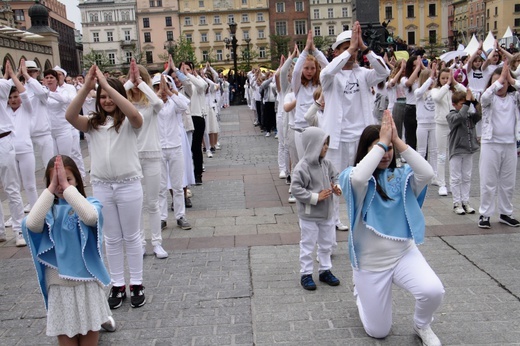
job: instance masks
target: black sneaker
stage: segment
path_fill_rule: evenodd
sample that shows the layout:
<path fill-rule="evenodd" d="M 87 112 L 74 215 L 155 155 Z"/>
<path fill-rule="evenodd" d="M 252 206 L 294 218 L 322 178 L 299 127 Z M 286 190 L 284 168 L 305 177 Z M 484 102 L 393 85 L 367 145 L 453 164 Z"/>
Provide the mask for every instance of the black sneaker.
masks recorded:
<path fill-rule="evenodd" d="M 514 217 L 502 214 L 501 214 L 499 218 L 499 222 L 507 225 L 513 227 L 518 227 L 520 226 L 520 222 L 514 218 Z"/>
<path fill-rule="evenodd" d="M 325 270 L 319 274 L 319 281 L 323 282 L 331 286 L 337 286 L 340 284 L 340 280 L 335 277 L 331 272 L 330 270 Z"/>
<path fill-rule="evenodd" d="M 165 220 L 161 220 L 161 230 L 163 230 L 167 228 L 167 222 Z"/>
<path fill-rule="evenodd" d="M 215 147 L 210 147 L 210 151 L 213 153 L 217 152 L 216 151 Z"/>
<path fill-rule="evenodd" d="M 490 229 L 491 227 L 490 222 L 490 218 L 482 215 L 479 217 L 478 226 L 480 228 Z"/>
<path fill-rule="evenodd" d="M 286 179 L 286 184 L 289 185 L 291 184 L 291 178 L 290 174 L 287 174 Z"/>
<path fill-rule="evenodd" d="M 192 203 L 190 198 L 186 197 L 185 198 L 185 207 L 188 208 L 192 208 Z"/>
<path fill-rule="evenodd" d="M 144 286 L 140 285 L 132 285 L 130 286 L 131 300 L 131 304 L 132 308 L 142 307 L 146 302 L 146 299 L 144 293 Z"/>
<path fill-rule="evenodd" d="M 126 290 L 125 286 L 113 286 L 111 289 L 108 299 L 108 302 L 110 309 L 116 309 L 120 307 L 125 299 L 126 299 Z"/>
<path fill-rule="evenodd" d="M 316 285 L 313 279 L 311 274 L 306 274 L 308 275 L 302 275 L 301 278 L 301 284 L 305 290 L 316 290 Z"/>
<path fill-rule="evenodd" d="M 202 185 L 202 176 L 197 176 L 199 177 L 195 177 L 195 185 Z"/>

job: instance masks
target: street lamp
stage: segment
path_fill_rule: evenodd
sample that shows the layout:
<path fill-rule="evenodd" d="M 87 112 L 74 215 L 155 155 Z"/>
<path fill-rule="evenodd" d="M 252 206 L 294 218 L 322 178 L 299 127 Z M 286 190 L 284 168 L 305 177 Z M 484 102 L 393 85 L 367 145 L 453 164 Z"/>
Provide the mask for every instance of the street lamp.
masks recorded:
<path fill-rule="evenodd" d="M 247 64 L 247 69 L 245 70 L 249 71 L 250 69 L 250 43 L 251 39 L 248 37 L 244 39 L 247 44 L 246 58 Z"/>
<path fill-rule="evenodd" d="M 237 56 L 237 42 L 236 35 L 237 25 L 235 22 L 231 22 L 230 24 L 229 22 L 229 27 L 232 38 L 231 42 L 233 62 L 234 66 L 233 83 L 238 86 L 238 77 Z M 235 104 L 237 104 L 238 98 L 236 94 L 234 98 Z"/>

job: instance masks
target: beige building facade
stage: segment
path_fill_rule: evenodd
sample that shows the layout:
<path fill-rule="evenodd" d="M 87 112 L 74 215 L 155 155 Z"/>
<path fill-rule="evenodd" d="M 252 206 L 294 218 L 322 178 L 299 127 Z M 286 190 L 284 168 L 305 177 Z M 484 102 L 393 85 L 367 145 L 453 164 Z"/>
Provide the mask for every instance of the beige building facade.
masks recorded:
<path fill-rule="evenodd" d="M 508 26 L 514 31 L 520 32 L 520 1 L 506 0 L 485 0 L 486 35 L 490 30 L 496 38 L 502 38 L 508 27 Z"/>
<path fill-rule="evenodd" d="M 311 0 L 310 3 L 310 26 L 314 36 L 319 36 L 326 37 L 329 45 L 335 42 L 336 36 L 345 30 L 348 30 L 352 28 L 352 22 L 353 18 L 352 14 L 352 0 L 326 1 L 328 0 Z M 322 50 L 326 51 L 328 47 L 321 47 Z"/>

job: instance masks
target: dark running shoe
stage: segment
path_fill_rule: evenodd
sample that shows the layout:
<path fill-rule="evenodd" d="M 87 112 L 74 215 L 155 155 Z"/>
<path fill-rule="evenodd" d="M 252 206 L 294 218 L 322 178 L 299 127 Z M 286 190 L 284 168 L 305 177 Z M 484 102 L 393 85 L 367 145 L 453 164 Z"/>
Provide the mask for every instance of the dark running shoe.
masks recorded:
<path fill-rule="evenodd" d="M 302 275 L 301 278 L 301 284 L 305 290 L 316 290 L 316 285 L 313 279 L 311 274 L 306 274 L 308 275 Z"/>
<path fill-rule="evenodd" d="M 480 228 L 490 229 L 491 227 L 490 222 L 490 218 L 482 215 L 479 217 L 478 226 Z"/>
<path fill-rule="evenodd" d="M 126 290 L 125 286 L 113 286 L 111 289 L 108 300 L 108 302 L 110 309 L 116 309 L 120 307 L 125 299 L 126 299 Z"/>
<path fill-rule="evenodd" d="M 514 218 L 514 217 L 502 214 L 501 214 L 499 218 L 499 222 L 507 225 L 513 227 L 518 227 L 520 226 L 520 222 Z"/>
<path fill-rule="evenodd" d="M 140 285 L 132 285 L 130 286 L 131 298 L 131 304 L 132 308 L 142 307 L 146 303 L 146 299 L 144 293 L 144 286 Z"/>
<path fill-rule="evenodd" d="M 185 207 L 188 208 L 192 208 L 192 206 L 193 206 L 190 198 L 189 197 L 185 197 Z"/>
<path fill-rule="evenodd" d="M 340 284 L 340 280 L 335 277 L 331 272 L 330 270 L 326 270 L 319 274 L 319 281 L 322 282 L 323 282 L 331 286 L 337 286 Z"/>

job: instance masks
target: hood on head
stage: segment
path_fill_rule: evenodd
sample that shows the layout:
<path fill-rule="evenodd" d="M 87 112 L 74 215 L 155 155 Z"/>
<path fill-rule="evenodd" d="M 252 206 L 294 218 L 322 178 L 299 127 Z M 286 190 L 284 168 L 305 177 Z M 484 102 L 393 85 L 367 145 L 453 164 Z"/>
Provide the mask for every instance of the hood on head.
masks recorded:
<path fill-rule="evenodd" d="M 324 144 L 329 136 L 320 128 L 316 127 L 308 127 L 303 131 L 302 136 L 302 143 L 304 150 L 304 158 L 310 163 L 318 163 L 320 160 L 319 156 L 322 150 Z"/>

